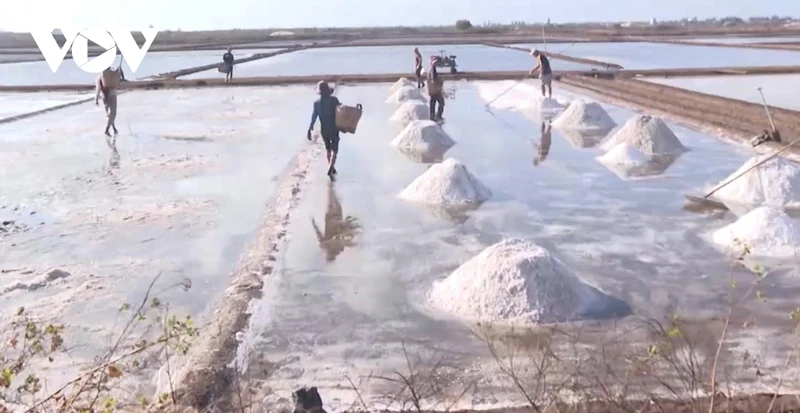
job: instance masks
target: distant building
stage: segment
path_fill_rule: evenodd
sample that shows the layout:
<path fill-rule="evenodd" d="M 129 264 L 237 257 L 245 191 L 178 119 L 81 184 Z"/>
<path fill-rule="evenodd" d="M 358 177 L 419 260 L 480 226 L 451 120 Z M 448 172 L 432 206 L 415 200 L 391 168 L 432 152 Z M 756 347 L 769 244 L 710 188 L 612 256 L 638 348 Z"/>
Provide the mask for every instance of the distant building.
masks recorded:
<path fill-rule="evenodd" d="M 653 17 L 650 22 L 650 25 L 653 26 L 657 25 L 657 21 L 655 17 Z"/>
<path fill-rule="evenodd" d="M 293 32 L 287 31 L 278 31 L 270 33 L 270 36 L 293 36 L 294 34 Z"/>

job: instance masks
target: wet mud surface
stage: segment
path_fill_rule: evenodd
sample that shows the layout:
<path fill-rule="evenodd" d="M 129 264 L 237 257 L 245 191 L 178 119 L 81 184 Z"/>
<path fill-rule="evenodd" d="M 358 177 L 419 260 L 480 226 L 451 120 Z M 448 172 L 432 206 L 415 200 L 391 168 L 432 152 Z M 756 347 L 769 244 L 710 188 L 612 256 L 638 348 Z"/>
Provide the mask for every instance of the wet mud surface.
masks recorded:
<path fill-rule="evenodd" d="M 398 193 L 428 167 L 420 157 L 410 158 L 388 144 L 402 128 L 387 121 L 396 107 L 384 102 L 390 86 L 344 86 L 338 93 L 344 103 L 361 103 L 366 110 L 356 135 L 343 135 L 336 182 L 328 180 L 322 162 L 311 169 L 309 186 L 292 222 L 283 268 L 266 282 L 263 299 L 254 307 L 251 327 L 241 351 L 253 376 L 270 384 L 269 403 L 283 403 L 299 383 L 314 383 L 326 396 L 326 406 L 341 410 L 356 400 L 350 379 L 370 406 L 389 405 L 390 384 L 375 377 L 408 371 L 406 355 L 423 367 L 445 362 L 452 397 L 463 390 L 463 383 L 477 383 L 475 388 L 457 402 L 458 408 L 478 408 L 521 403 L 472 327 L 427 307 L 425 297 L 431 286 L 484 248 L 506 237 L 528 237 L 551 251 L 585 281 L 629 303 L 636 315 L 616 322 L 624 324 L 636 318 L 667 317 L 675 312 L 709 320 L 726 312 L 730 276 L 742 282 L 753 279 L 749 271 L 729 269 L 730 257 L 709 245 L 706 234 L 736 219 L 732 214 L 698 214 L 685 210 L 683 193 L 693 193 L 733 172 L 750 155 L 746 150 L 674 124 L 669 125 L 690 151 L 679 157 L 637 170 L 611 171 L 595 160 L 602 137 L 564 133 L 553 128 L 547 150 L 542 150 L 541 121 L 539 115 L 506 109 L 487 111 L 474 86 L 466 82 L 452 82 L 445 112 L 444 128 L 457 142 L 443 157 L 456 157 L 495 194 L 476 210 L 456 213 L 413 205 L 395 198 Z M 754 304 L 747 310 L 781 326 L 799 287 L 789 271 L 777 271 L 768 287 L 772 300 L 768 305 Z M 740 347 L 752 350 L 763 343 L 763 331 L 737 337 Z M 604 105 L 620 126 L 633 115 L 631 111 Z M 610 324 L 592 324 L 600 330 L 614 329 Z"/>
<path fill-rule="evenodd" d="M 0 126 L 0 293 L 2 320 L 19 306 L 25 306 L 36 319 L 58 319 L 70 327 L 66 342 L 74 348 L 70 358 L 57 361 L 53 368 L 61 379 L 102 352 L 113 337 L 119 305 L 140 301 L 152 280 L 160 274 L 155 290 L 176 313 L 190 314 L 201 321 L 211 299 L 227 286 L 229 273 L 260 220 L 264 208 L 270 201 L 279 176 L 304 141 L 303 127 L 313 93 L 304 87 L 268 89 L 257 88 L 228 91 L 184 91 L 136 92 L 119 95 L 118 137 L 104 137 L 105 118 L 101 107 L 85 104 Z M 189 292 L 172 286 L 191 285 Z M 55 270 L 69 275 L 50 276 Z"/>

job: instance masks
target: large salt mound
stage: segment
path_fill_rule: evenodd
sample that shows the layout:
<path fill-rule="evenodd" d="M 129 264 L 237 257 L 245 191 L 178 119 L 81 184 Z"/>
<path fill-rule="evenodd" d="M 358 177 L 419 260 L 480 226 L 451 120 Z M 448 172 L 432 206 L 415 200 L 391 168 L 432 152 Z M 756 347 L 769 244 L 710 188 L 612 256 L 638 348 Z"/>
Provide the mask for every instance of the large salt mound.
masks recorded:
<path fill-rule="evenodd" d="M 416 84 L 410 80 L 404 77 L 402 78 L 401 78 L 390 87 L 390 92 L 393 93 L 397 91 L 399 89 L 405 86 L 416 86 Z"/>
<path fill-rule="evenodd" d="M 490 198 L 492 194 L 479 180 L 470 173 L 462 163 L 455 159 L 450 158 L 441 163 L 432 165 L 427 171 L 418 177 L 398 195 L 402 199 L 425 204 L 456 207 L 478 205 Z"/>
<path fill-rule="evenodd" d="M 609 149 L 619 144 L 624 143 L 636 148 L 643 153 L 647 155 L 660 154 L 678 154 L 688 151 L 665 123 L 659 118 L 646 115 L 637 115 L 627 121 L 624 126 L 615 133 L 608 142 L 603 143 L 604 149 Z"/>
<path fill-rule="evenodd" d="M 462 265 L 444 280 L 435 284 L 429 295 L 429 301 L 434 307 L 470 321 L 522 325 L 530 325 L 570 321 L 589 317 L 604 318 L 612 315 L 619 316 L 630 313 L 630 307 L 622 301 L 606 295 L 586 284 L 569 270 L 546 250 L 527 240 L 509 239 L 489 247 Z"/>
<path fill-rule="evenodd" d="M 645 164 L 649 161 L 649 157 L 641 152 L 639 149 L 627 143 L 622 142 L 615 146 L 605 154 L 596 158 L 599 161 L 604 164 L 611 165 L 615 165 L 636 166 Z"/>
<path fill-rule="evenodd" d="M 600 104 L 593 102 L 588 102 L 579 99 L 572 102 L 553 122 L 553 126 L 562 129 L 595 130 L 605 130 L 610 129 L 616 126 L 615 122 L 607 113 Z"/>
<path fill-rule="evenodd" d="M 391 143 L 392 146 L 399 149 L 403 149 L 420 152 L 427 152 L 453 146 L 455 142 L 436 122 L 428 120 L 416 120 L 409 123 Z"/>
<path fill-rule="evenodd" d="M 425 101 L 425 99 L 419 89 L 415 87 L 408 86 L 404 86 L 396 90 L 386 101 L 386 103 L 403 103 L 410 100 Z"/>
<path fill-rule="evenodd" d="M 800 228 L 794 220 L 782 211 L 769 207 L 759 207 L 742 216 L 735 222 L 720 229 L 713 233 L 713 241 L 717 244 L 731 250 L 736 253 L 741 253 L 746 245 L 754 256 L 769 257 L 793 257 L 799 252 L 800 242 Z"/>
<path fill-rule="evenodd" d="M 390 117 L 390 121 L 405 125 L 415 120 L 427 119 L 430 117 L 428 104 L 418 101 L 407 101 L 400 106 L 393 116 Z"/>
<path fill-rule="evenodd" d="M 776 157 L 753 169 L 738 178 L 740 174 L 749 169 L 769 155 L 754 156 L 743 164 L 739 169 L 717 185 L 715 189 L 734 178 L 737 178 L 729 184 L 715 192 L 714 197 L 727 203 L 734 204 L 755 206 L 762 205 L 780 208 L 795 208 L 800 207 L 800 168 L 795 164 L 780 157 Z"/>

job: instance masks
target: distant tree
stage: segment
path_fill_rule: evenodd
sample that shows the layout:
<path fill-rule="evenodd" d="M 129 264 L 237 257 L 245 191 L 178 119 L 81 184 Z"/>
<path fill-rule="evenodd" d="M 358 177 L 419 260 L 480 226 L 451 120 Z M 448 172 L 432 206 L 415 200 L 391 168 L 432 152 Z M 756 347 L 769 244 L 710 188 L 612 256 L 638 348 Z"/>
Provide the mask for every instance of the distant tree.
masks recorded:
<path fill-rule="evenodd" d="M 463 19 L 459 20 L 457 20 L 455 26 L 457 30 L 468 30 L 472 28 L 473 27 L 472 23 L 469 20 Z"/>

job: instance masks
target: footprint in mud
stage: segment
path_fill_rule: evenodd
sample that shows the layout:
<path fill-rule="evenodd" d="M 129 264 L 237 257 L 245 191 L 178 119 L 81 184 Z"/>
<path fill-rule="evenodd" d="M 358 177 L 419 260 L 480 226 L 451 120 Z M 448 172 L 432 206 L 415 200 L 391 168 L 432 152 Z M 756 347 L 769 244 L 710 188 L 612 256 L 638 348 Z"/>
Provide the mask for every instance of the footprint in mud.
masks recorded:
<path fill-rule="evenodd" d="M 5 237 L 21 233 L 26 232 L 31 228 L 23 223 L 18 223 L 13 220 L 5 220 L 0 223 L 0 237 Z"/>
<path fill-rule="evenodd" d="M 159 138 L 170 140 L 189 142 L 205 142 L 213 140 L 209 137 L 203 136 L 184 136 L 168 135 L 164 135 Z"/>

